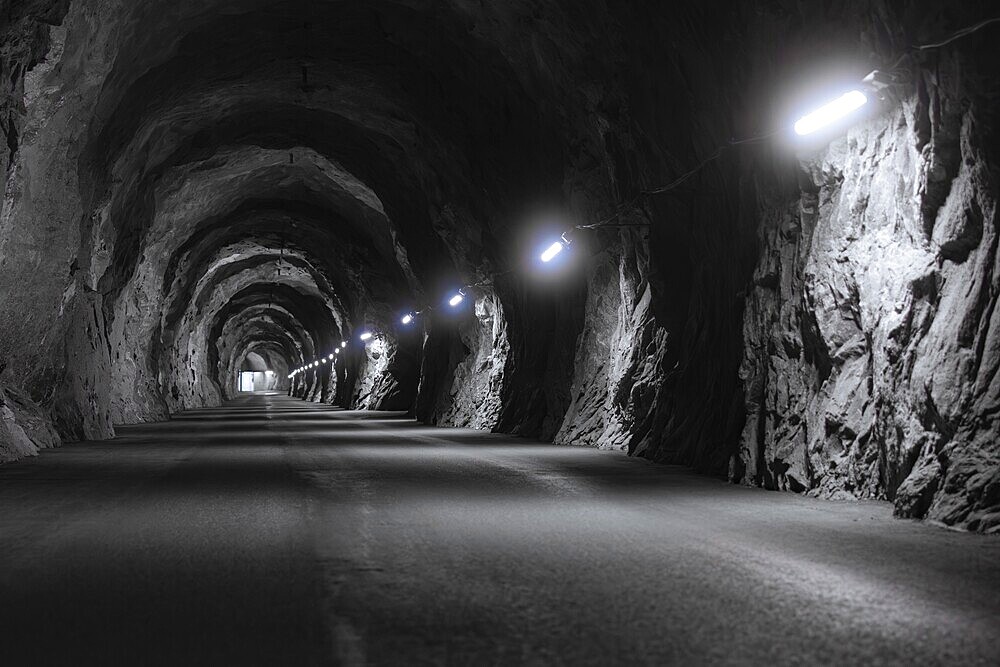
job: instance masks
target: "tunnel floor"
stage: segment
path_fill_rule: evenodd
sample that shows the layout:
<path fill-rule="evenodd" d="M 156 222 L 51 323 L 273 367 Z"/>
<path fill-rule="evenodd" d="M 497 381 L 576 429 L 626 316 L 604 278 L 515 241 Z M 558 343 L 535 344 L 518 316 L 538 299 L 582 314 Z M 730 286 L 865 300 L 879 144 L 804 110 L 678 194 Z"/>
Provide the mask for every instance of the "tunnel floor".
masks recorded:
<path fill-rule="evenodd" d="M 1000 630 L 1000 540 L 891 519 L 888 503 L 831 502 L 744 488 L 607 451 L 546 445 L 478 431 L 424 427 L 397 414 L 350 412 L 276 396 L 252 395 L 217 409 L 188 412 L 167 423 L 122 428 L 116 441 L 74 444 L 0 469 L 0 664 L 604 664 L 618 662 L 993 664 Z"/>

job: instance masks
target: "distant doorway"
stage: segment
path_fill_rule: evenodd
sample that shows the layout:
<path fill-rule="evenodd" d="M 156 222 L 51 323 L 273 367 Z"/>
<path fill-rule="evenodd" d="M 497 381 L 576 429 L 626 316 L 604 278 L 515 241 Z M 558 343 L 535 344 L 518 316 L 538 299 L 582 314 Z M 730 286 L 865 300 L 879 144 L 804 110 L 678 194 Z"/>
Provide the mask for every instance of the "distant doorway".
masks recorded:
<path fill-rule="evenodd" d="M 273 390 L 276 385 L 276 377 L 272 371 L 240 371 L 238 379 L 238 391 L 243 392 L 259 392 Z"/>
<path fill-rule="evenodd" d="M 253 371 L 244 371 L 239 373 L 239 383 L 238 390 L 242 392 L 254 392 L 254 376 L 259 374 L 264 375 Z"/>

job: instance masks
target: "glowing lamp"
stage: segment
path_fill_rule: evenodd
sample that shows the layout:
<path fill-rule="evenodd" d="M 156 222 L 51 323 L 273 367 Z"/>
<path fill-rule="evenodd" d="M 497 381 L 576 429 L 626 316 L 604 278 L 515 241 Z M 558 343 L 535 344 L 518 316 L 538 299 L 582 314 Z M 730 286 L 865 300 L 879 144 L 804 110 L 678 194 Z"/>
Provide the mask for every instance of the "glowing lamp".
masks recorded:
<path fill-rule="evenodd" d="M 564 245 L 560 240 L 553 243 L 541 254 L 540 258 L 542 262 L 549 262 L 561 252 L 564 248 Z"/>
<path fill-rule="evenodd" d="M 340 352 L 340 348 L 339 348 L 335 350 L 335 354 L 338 354 L 338 356 Z"/>
<path fill-rule="evenodd" d="M 366 341 L 372 338 L 372 333 L 367 331 L 360 334 L 359 339 L 363 341 Z"/>
<path fill-rule="evenodd" d="M 335 359 L 334 358 L 334 353 L 333 355 L 332 353 L 328 355 L 328 359 L 331 360 Z"/>
<path fill-rule="evenodd" d="M 411 314 L 406 314 L 401 318 L 401 322 L 403 325 L 407 325 L 411 323 L 413 320 L 413 315 Z"/>
<path fill-rule="evenodd" d="M 459 292 L 451 297 L 448 303 L 452 307 L 456 307 L 461 304 L 464 299 L 464 293 L 460 289 Z"/>
<path fill-rule="evenodd" d="M 321 363 L 324 364 L 328 361 L 327 360 L 325 357 L 321 359 Z"/>
<path fill-rule="evenodd" d="M 858 90 L 853 90 L 828 103 L 798 120 L 794 125 L 794 132 L 800 136 L 808 135 L 847 116 L 867 103 L 868 99 L 864 93 Z"/>
<path fill-rule="evenodd" d="M 347 344 L 347 342 L 346 341 L 342 341 L 340 347 L 342 348 L 346 348 Z"/>

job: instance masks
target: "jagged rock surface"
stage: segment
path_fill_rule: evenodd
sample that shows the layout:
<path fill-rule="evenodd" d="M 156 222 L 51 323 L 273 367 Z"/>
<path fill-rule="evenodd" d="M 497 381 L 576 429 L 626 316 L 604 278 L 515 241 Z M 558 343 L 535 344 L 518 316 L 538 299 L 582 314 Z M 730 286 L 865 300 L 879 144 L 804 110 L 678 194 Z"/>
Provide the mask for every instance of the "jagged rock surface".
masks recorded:
<path fill-rule="evenodd" d="M 763 200 L 760 231 L 762 252 L 744 317 L 746 350 L 741 372 L 746 388 L 748 417 L 734 471 L 743 482 L 836 498 L 893 499 L 899 516 L 928 518 L 981 531 L 1000 530 L 1000 455 L 996 406 L 1000 404 L 1000 386 L 997 382 L 999 321 L 995 312 L 998 282 L 995 149 L 996 107 L 975 87 L 980 73 L 970 55 L 944 54 L 925 64 L 901 101 L 819 150 L 801 156 L 802 190 L 799 201 Z"/>

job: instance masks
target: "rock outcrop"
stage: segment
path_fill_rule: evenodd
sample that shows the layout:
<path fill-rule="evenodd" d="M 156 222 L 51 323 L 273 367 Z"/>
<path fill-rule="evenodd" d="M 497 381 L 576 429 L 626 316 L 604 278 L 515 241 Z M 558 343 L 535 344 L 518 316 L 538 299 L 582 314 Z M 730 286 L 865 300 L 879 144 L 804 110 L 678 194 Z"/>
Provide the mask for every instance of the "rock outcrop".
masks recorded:
<path fill-rule="evenodd" d="M 747 395 L 747 420 L 733 474 L 744 482 L 835 498 L 893 499 L 897 513 L 985 531 L 1000 530 L 998 432 L 997 335 L 997 239 L 996 106 L 983 83 L 997 72 L 978 51 L 985 43 L 972 41 L 957 49 L 908 59 L 895 93 L 870 120 L 853 127 L 827 145 L 799 155 L 801 174 L 798 201 L 774 195 L 762 201 L 760 236 L 762 255 L 753 278 L 744 320 L 746 350 L 741 372 Z"/>

